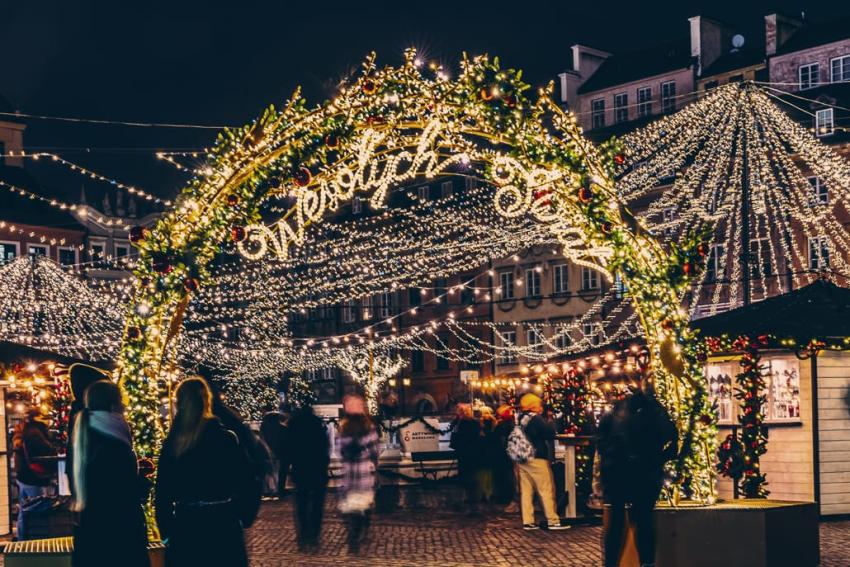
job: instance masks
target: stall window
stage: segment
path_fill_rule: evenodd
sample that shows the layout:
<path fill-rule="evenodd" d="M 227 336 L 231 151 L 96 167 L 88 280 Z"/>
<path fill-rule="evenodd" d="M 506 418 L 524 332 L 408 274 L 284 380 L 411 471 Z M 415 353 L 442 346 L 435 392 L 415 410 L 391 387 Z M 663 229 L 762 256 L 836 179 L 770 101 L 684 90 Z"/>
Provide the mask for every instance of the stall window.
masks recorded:
<path fill-rule="evenodd" d="M 733 395 L 734 381 L 740 367 L 737 361 L 707 364 L 705 372 L 708 383 L 708 392 L 710 401 L 718 406 L 718 422 L 722 424 L 729 424 L 734 423 L 737 417 Z"/>

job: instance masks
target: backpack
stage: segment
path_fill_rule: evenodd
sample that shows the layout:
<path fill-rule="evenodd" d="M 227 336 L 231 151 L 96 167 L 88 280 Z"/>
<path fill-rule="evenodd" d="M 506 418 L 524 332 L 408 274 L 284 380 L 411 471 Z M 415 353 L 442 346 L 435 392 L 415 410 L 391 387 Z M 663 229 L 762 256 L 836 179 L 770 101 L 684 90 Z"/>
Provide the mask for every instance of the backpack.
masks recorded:
<path fill-rule="evenodd" d="M 516 463 L 526 463 L 535 457 L 535 448 L 528 438 L 521 422 L 521 424 L 513 428 L 508 437 L 506 451 L 510 459 Z"/>

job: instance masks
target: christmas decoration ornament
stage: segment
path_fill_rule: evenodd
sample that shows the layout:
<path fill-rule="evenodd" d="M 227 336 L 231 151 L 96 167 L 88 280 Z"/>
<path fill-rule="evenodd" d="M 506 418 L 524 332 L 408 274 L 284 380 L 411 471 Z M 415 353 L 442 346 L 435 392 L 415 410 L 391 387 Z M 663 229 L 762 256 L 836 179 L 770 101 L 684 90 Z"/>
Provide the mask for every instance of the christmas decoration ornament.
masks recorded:
<path fill-rule="evenodd" d="M 245 239 L 246 235 L 246 231 L 244 227 L 240 226 L 232 226 L 231 229 L 231 239 L 237 243 L 241 242 Z"/>
<path fill-rule="evenodd" d="M 233 207 L 237 205 L 238 205 L 240 200 L 238 195 L 234 194 L 230 194 L 226 196 L 227 205 Z"/>
<path fill-rule="evenodd" d="M 130 229 L 128 236 L 131 243 L 138 243 L 142 241 L 146 237 L 147 229 L 143 226 L 135 226 Z"/>
<path fill-rule="evenodd" d="M 305 167 L 302 167 L 293 174 L 293 179 L 295 183 L 298 187 L 305 187 L 310 184 L 312 179 L 312 175 L 309 169 Z"/>

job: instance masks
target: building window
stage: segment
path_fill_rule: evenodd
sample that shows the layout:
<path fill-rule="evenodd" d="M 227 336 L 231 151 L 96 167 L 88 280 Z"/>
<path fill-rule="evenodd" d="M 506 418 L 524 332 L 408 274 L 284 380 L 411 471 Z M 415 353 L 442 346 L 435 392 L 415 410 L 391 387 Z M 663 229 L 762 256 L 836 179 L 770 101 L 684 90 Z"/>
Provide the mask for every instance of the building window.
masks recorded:
<path fill-rule="evenodd" d="M 569 346 L 570 342 L 570 337 L 565 329 L 562 328 L 557 330 L 554 340 L 555 347 L 559 350 L 565 350 Z"/>
<path fill-rule="evenodd" d="M 829 264 L 829 242 L 826 236 L 821 236 L 817 237 L 809 237 L 809 269 L 814 270 L 822 270 L 828 268 Z"/>
<path fill-rule="evenodd" d="M 756 279 L 767 278 L 772 276 L 772 268 L 769 241 L 765 238 L 754 240 L 750 242 L 749 262 L 751 278 Z"/>
<path fill-rule="evenodd" d="M 477 186 L 477 180 L 473 177 L 465 177 L 464 181 L 465 185 L 465 189 L 469 191 L 475 189 Z"/>
<path fill-rule="evenodd" d="M 441 297 L 447 295 L 447 280 L 444 278 L 439 278 L 434 281 L 434 297 Z"/>
<path fill-rule="evenodd" d="M 706 91 L 712 90 L 718 87 L 719 84 L 717 80 L 711 80 L 713 81 L 709 81 L 704 84 L 703 89 Z"/>
<path fill-rule="evenodd" d="M 355 321 L 355 304 L 354 300 L 348 299 L 343 304 L 342 314 L 342 318 L 344 323 L 351 323 Z"/>
<path fill-rule="evenodd" d="M 673 113 L 676 109 L 676 85 L 675 81 L 669 81 L 661 84 L 661 95 L 662 113 Z"/>
<path fill-rule="evenodd" d="M 813 88 L 819 85 L 819 63 L 812 63 L 810 64 L 799 66 L 799 89 L 802 90 Z"/>
<path fill-rule="evenodd" d="M 362 213 L 362 199 L 358 196 L 352 197 L 352 214 L 358 215 Z"/>
<path fill-rule="evenodd" d="M 592 128 L 601 128 L 605 126 L 605 103 L 604 99 L 596 99 L 591 102 L 592 118 Z"/>
<path fill-rule="evenodd" d="M 48 246 L 32 245 L 28 245 L 28 254 L 33 255 L 48 256 Z"/>
<path fill-rule="evenodd" d="M 377 301 L 378 307 L 379 317 L 384 318 L 390 317 L 391 313 L 391 295 L 389 291 L 385 291 L 377 295 Z"/>
<path fill-rule="evenodd" d="M 706 266 L 707 272 L 706 280 L 712 282 L 725 276 L 725 252 L 723 244 L 716 244 L 712 246 Z"/>
<path fill-rule="evenodd" d="M 451 196 L 453 192 L 453 181 L 446 181 L 441 183 L 441 196 L 443 199 L 447 198 Z"/>
<path fill-rule="evenodd" d="M 426 185 L 418 187 L 417 191 L 418 199 L 423 202 L 427 202 L 429 199 L 429 186 Z"/>
<path fill-rule="evenodd" d="M 449 360 L 444 356 L 436 355 L 436 370 L 444 371 L 449 369 Z M 440 346 L 440 350 L 448 350 L 450 347 L 450 337 L 447 335 L 439 335 L 438 338 L 441 344 Z"/>
<path fill-rule="evenodd" d="M 125 257 L 129 255 L 130 249 L 129 245 L 121 244 L 115 244 L 115 254 L 116 258 L 121 258 Z"/>
<path fill-rule="evenodd" d="M 584 291 L 599 290 L 599 274 L 596 270 L 586 267 L 582 267 L 582 290 Z"/>
<path fill-rule="evenodd" d="M 584 336 L 590 343 L 594 345 L 598 345 L 600 341 L 599 325 L 595 322 L 586 322 L 582 324 L 582 332 Z"/>
<path fill-rule="evenodd" d="M 553 266 L 553 292 L 557 294 L 568 293 L 568 264 L 558 264 Z"/>
<path fill-rule="evenodd" d="M 415 307 L 421 305 L 422 291 L 420 288 L 410 288 L 408 292 L 410 305 Z"/>
<path fill-rule="evenodd" d="M 499 275 L 500 286 L 501 290 L 501 299 L 513 299 L 515 295 L 514 294 L 514 283 L 513 276 L 512 272 L 501 272 Z"/>
<path fill-rule="evenodd" d="M 75 248 L 71 247 L 61 247 L 58 249 L 59 263 L 64 266 L 72 266 L 77 264 L 77 252 Z"/>
<path fill-rule="evenodd" d="M 812 176 L 807 178 L 812 188 L 812 202 L 817 205 L 822 204 L 829 204 L 829 195 L 827 186 L 818 176 Z"/>
<path fill-rule="evenodd" d="M 817 110 L 815 116 L 815 132 L 817 136 L 825 136 L 833 134 L 834 130 L 834 117 L 832 108 Z"/>
<path fill-rule="evenodd" d="M 362 317 L 363 320 L 371 320 L 374 314 L 372 308 L 372 296 L 366 296 L 361 299 Z"/>
<path fill-rule="evenodd" d="M 613 287 L 614 289 L 614 294 L 617 299 L 624 299 L 627 289 L 625 282 L 622 277 L 619 273 L 615 274 Z"/>
<path fill-rule="evenodd" d="M 638 117 L 644 117 L 652 115 L 651 87 L 638 88 L 637 92 L 638 108 L 637 106 Z"/>
<path fill-rule="evenodd" d="M 831 82 L 841 82 L 850 81 L 850 55 L 831 59 Z"/>
<path fill-rule="evenodd" d="M 526 297 L 541 297 L 541 276 L 540 271 L 536 268 L 531 268 L 525 270 Z"/>
<path fill-rule="evenodd" d="M 4 242 L 6 243 L 0 243 L 0 265 L 8 263 L 14 260 L 18 255 L 18 244 L 14 243 Z"/>
<path fill-rule="evenodd" d="M 424 370 L 424 355 L 423 351 L 419 350 L 413 350 L 411 353 L 411 366 L 413 372 L 420 372 Z"/>
<path fill-rule="evenodd" d="M 501 346 L 507 350 L 502 350 L 499 359 L 499 364 L 511 364 L 516 362 L 516 354 L 514 348 L 516 344 L 516 331 L 506 331 L 501 333 L 500 332 L 501 342 Z"/>
<path fill-rule="evenodd" d="M 535 353 L 542 354 L 544 343 L 544 339 L 542 333 L 538 328 L 533 327 L 526 330 L 526 342 L 529 350 Z"/>
<path fill-rule="evenodd" d="M 615 123 L 620 123 L 628 121 L 628 97 L 627 93 L 614 94 Z"/>

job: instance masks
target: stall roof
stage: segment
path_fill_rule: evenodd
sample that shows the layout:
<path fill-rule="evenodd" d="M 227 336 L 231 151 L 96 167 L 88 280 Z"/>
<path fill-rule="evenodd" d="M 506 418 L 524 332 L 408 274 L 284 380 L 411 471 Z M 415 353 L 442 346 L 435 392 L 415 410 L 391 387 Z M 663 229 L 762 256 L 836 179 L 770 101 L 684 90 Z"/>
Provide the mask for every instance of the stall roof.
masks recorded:
<path fill-rule="evenodd" d="M 62 364 L 69 365 L 76 363 L 83 363 L 106 369 L 110 369 L 113 364 L 106 362 L 92 363 L 78 359 L 43 350 L 37 349 L 13 342 L 0 341 L 0 362 L 9 364 L 30 361 L 37 363 L 52 361 Z"/>
<path fill-rule="evenodd" d="M 727 335 L 732 337 L 741 335 L 756 336 L 768 334 L 783 338 L 793 338 L 799 341 L 839 337 L 850 337 L 850 289 L 840 287 L 825 280 L 818 280 L 808 286 L 736 309 L 691 322 L 692 326 L 704 337 Z"/>

